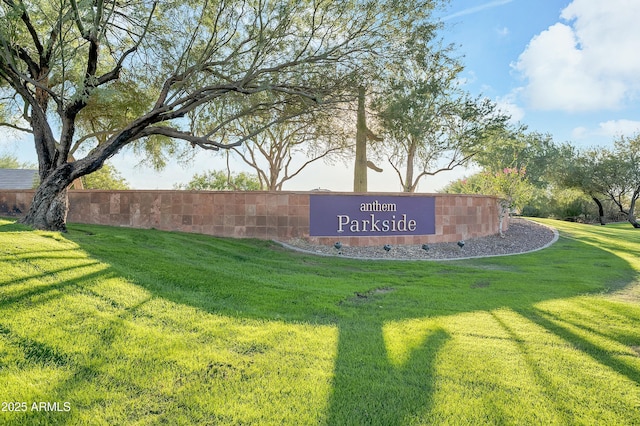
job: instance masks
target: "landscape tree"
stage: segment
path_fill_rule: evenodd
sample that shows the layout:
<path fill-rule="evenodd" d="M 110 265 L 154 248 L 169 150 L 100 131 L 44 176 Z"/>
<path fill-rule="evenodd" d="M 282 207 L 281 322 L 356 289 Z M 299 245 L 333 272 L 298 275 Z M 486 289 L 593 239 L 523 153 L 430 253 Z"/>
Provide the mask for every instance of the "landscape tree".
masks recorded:
<path fill-rule="evenodd" d="M 585 206 L 583 193 L 572 190 L 564 182 L 576 167 L 574 148 L 568 144 L 557 145 L 550 135 L 528 130 L 524 125 L 507 126 L 483 141 L 483 148 L 473 158 L 473 163 L 480 166 L 484 171 L 497 172 L 506 168 L 519 170 L 526 169 L 526 178 L 533 187 L 533 194 L 522 211 L 524 214 L 538 216 L 570 217 L 579 216 L 588 212 L 580 206 Z"/>
<path fill-rule="evenodd" d="M 601 224 L 605 225 L 604 216 L 603 199 L 607 199 L 615 205 L 618 211 L 624 215 L 634 228 L 640 228 L 635 213 L 637 201 L 640 195 L 640 134 L 630 137 L 621 137 L 615 141 L 613 147 L 598 147 L 580 151 L 574 150 L 572 158 L 565 167 L 558 175 L 560 184 L 565 187 L 578 189 L 588 196 L 596 203 L 598 207 Z"/>
<path fill-rule="evenodd" d="M 561 146 L 556 145 L 550 135 L 533 131 L 529 132 L 525 126 L 519 125 L 515 126 L 507 126 L 493 133 L 483 141 L 483 148 L 473 157 L 473 162 L 488 171 L 497 172 L 505 168 L 518 169 L 526 168 L 527 178 L 531 184 L 541 188 L 546 188 L 549 183 L 554 180 L 554 174 L 558 168 L 563 169 L 572 155 L 572 149 L 569 145 Z"/>
<path fill-rule="evenodd" d="M 232 104 L 237 97 L 250 97 L 269 91 L 281 102 L 307 100 L 321 104 L 348 87 L 357 87 L 366 69 L 376 66 L 378 58 L 395 53 L 390 48 L 398 36 L 428 34 L 430 13 L 436 0 L 380 1 L 347 0 L 339 2 L 302 0 L 262 1 L 150 1 L 3 0 L 0 4 L 0 79 L 4 124 L 32 133 L 38 160 L 40 183 L 24 222 L 41 229 L 65 230 L 68 205 L 67 188 L 75 179 L 94 172 L 122 149 L 137 142 L 155 146 L 153 138 L 169 138 L 188 142 L 195 147 L 217 150 L 240 145 L 255 134 L 227 139 L 225 129 L 239 117 L 254 114 L 254 109 L 236 109 L 222 120 L 204 125 L 198 116 L 213 105 Z M 133 93 L 143 93 L 151 100 L 116 124 L 102 141 L 78 123 L 82 113 L 99 95 L 109 100 L 120 100 Z M 82 145 L 71 155 L 79 141 Z"/>
<path fill-rule="evenodd" d="M 298 175 L 309 165 L 321 160 L 330 161 L 346 153 L 349 148 L 347 129 L 343 119 L 344 109 L 341 102 L 325 102 L 321 104 L 310 104 L 306 102 L 295 102 L 279 103 L 266 92 L 253 99 L 246 99 L 244 103 L 246 109 L 254 107 L 247 102 L 260 102 L 271 107 L 267 109 L 254 108 L 256 112 L 251 116 L 241 117 L 228 127 L 226 134 L 234 138 L 252 135 L 244 144 L 226 151 L 228 174 L 229 168 L 228 154 L 231 153 L 251 168 L 255 174 L 261 190 L 280 191 L 285 183 Z"/>
<path fill-rule="evenodd" d="M 115 190 L 126 190 L 131 188 L 126 180 L 114 166 L 109 163 L 105 163 L 100 169 L 93 173 L 86 175 L 81 178 L 82 184 L 82 189 L 97 189 L 106 190 L 110 189 Z"/>
<path fill-rule="evenodd" d="M 177 185 L 177 189 L 190 190 L 204 190 L 227 191 L 231 190 L 236 191 L 251 191 L 260 190 L 260 183 L 256 176 L 244 172 L 234 173 L 228 171 L 214 170 L 195 174 L 187 184 Z"/>
<path fill-rule="evenodd" d="M 596 204 L 598 211 L 599 222 L 602 226 L 606 224 L 604 207 L 602 200 L 603 197 L 607 197 L 607 186 L 608 176 L 609 160 L 604 161 L 608 154 L 598 150 L 588 150 L 580 152 L 574 149 L 571 156 L 564 167 L 560 168 L 556 174 L 558 183 L 561 187 L 577 189 L 589 197 Z M 615 186 L 609 188 L 613 190 Z"/>
<path fill-rule="evenodd" d="M 635 215 L 635 209 L 637 201 L 640 196 L 640 134 L 630 137 L 621 137 L 615 141 L 613 149 L 599 148 L 588 154 L 594 158 L 594 165 L 592 166 L 593 178 L 592 182 L 596 189 L 606 194 L 609 198 L 627 218 L 634 228 L 640 228 Z"/>
<path fill-rule="evenodd" d="M 388 28 L 390 36 L 386 54 L 379 58 L 374 66 L 367 68 L 352 91 L 355 95 L 354 110 L 356 118 L 355 123 L 354 192 L 368 192 L 368 168 L 380 173 L 384 170 L 373 163 L 372 159 L 377 155 L 369 156 L 369 143 L 374 141 L 373 150 L 378 152 L 382 148 L 395 142 L 386 140 L 384 136 L 378 132 L 374 132 L 369 125 L 369 108 L 371 108 L 377 123 L 380 121 L 378 115 L 382 98 L 398 89 L 396 82 L 398 75 L 402 75 L 407 66 L 418 66 L 425 73 L 429 73 L 433 66 L 432 62 L 435 56 L 444 55 L 441 47 L 437 42 L 437 31 L 443 27 L 441 22 L 432 21 L 415 28 L 394 25 Z M 405 13 L 416 13 L 413 9 L 402 2 L 395 2 L 392 7 L 402 7 Z M 422 9 L 423 14 L 438 6 L 440 2 L 435 1 Z M 434 57 L 430 57 L 428 53 L 435 53 Z"/>
<path fill-rule="evenodd" d="M 499 112 L 494 103 L 480 97 L 473 99 L 460 88 L 459 75 L 463 68 L 457 60 L 451 57 L 450 49 L 435 47 L 416 56 L 414 60 L 408 60 L 389 77 L 389 88 L 377 101 L 381 125 L 385 142 L 383 146 L 389 162 L 395 171 L 405 192 L 415 192 L 421 179 L 468 164 L 471 158 L 480 151 L 488 136 L 502 129 L 509 117 Z"/>
<path fill-rule="evenodd" d="M 20 162 L 16 156 L 9 154 L 0 154 L 0 169 L 16 169 L 29 168 L 29 165 L 24 163 Z"/>
<path fill-rule="evenodd" d="M 508 216 L 513 210 L 521 210 L 524 205 L 530 200 L 534 187 L 528 180 L 525 168 L 518 169 L 514 168 L 504 168 L 503 170 L 495 171 L 485 171 L 474 175 L 468 178 L 452 182 L 448 186 L 444 188 L 443 192 L 450 193 L 477 194 L 491 195 L 499 198 L 500 207 L 498 212 L 500 236 L 503 236 L 504 226 L 504 218 Z"/>

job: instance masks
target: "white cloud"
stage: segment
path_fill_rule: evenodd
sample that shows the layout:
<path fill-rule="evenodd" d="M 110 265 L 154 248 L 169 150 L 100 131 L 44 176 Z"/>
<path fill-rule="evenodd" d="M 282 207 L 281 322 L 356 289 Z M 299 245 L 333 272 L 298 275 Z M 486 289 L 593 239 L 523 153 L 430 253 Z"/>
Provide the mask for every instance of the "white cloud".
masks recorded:
<path fill-rule="evenodd" d="M 516 123 L 520 121 L 524 118 L 525 114 L 524 109 L 517 105 L 516 101 L 517 99 L 517 91 L 514 91 L 509 94 L 503 97 L 498 97 L 495 101 L 500 111 L 511 116 L 511 122 Z"/>
<path fill-rule="evenodd" d="M 640 133 L 640 121 L 637 121 L 621 119 L 622 120 L 611 120 L 599 123 L 597 127 L 591 128 L 581 126 L 573 129 L 571 135 L 574 140 L 581 141 L 606 140 L 610 142 L 622 136 L 628 137 L 632 137 Z"/>
<path fill-rule="evenodd" d="M 640 0 L 574 0 L 561 12 L 561 17 L 565 22 L 556 23 L 533 38 L 514 66 L 526 79 L 528 83 L 523 94 L 533 108 L 549 110 L 584 111 L 622 108 L 625 103 L 640 95 L 640 56 L 637 51 L 640 40 L 640 26 L 637 21 L 640 11 Z"/>
<path fill-rule="evenodd" d="M 465 86 L 473 83 L 477 81 L 477 76 L 474 71 L 471 70 L 467 71 L 465 69 L 465 75 L 461 76 L 458 77 L 458 83 L 463 86 Z"/>
<path fill-rule="evenodd" d="M 603 135 L 612 137 L 616 138 L 622 136 L 626 136 L 630 137 L 636 134 L 640 133 L 640 121 L 626 120 L 612 120 L 600 123 L 598 133 Z"/>
<path fill-rule="evenodd" d="M 572 138 L 576 140 L 580 140 L 586 138 L 589 134 L 589 130 L 585 127 L 580 126 L 582 127 L 577 127 L 572 130 L 571 134 Z"/>
<path fill-rule="evenodd" d="M 505 37 L 509 35 L 510 33 L 510 32 L 509 28 L 505 27 L 501 27 L 503 28 L 496 28 L 496 33 L 501 37 Z"/>

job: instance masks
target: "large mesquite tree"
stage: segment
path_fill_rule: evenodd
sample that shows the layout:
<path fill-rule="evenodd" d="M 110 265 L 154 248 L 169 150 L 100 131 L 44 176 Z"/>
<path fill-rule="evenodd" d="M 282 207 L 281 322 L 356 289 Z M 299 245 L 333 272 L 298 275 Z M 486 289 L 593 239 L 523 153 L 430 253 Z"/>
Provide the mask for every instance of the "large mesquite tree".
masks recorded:
<path fill-rule="evenodd" d="M 346 0 L 338 2 L 318 0 L 249 0 L 241 1 L 207 0 L 0 0 L 0 87 L 3 124 L 32 134 L 39 165 L 40 183 L 24 222 L 40 229 L 64 230 L 68 206 L 67 189 L 74 180 L 97 170 L 110 158 L 130 144 L 139 143 L 153 145 L 164 139 L 181 140 L 205 149 L 218 149 L 238 146 L 254 134 L 241 135 L 230 139 L 224 129 L 237 119 L 269 106 L 251 102 L 252 108 L 228 108 L 229 114 L 212 123 L 200 120 L 200 114 L 237 96 L 249 97 L 270 91 L 279 104 L 303 98 L 320 104 L 336 93 L 343 93 L 345 86 L 359 84 L 356 77 L 367 74 L 362 69 L 374 67 L 377 57 L 390 53 L 389 44 L 399 34 L 415 33 L 422 25 L 423 10 L 430 10 L 433 0 L 389 1 Z M 110 116 L 109 125 L 93 127 L 95 114 L 101 110 Z"/>

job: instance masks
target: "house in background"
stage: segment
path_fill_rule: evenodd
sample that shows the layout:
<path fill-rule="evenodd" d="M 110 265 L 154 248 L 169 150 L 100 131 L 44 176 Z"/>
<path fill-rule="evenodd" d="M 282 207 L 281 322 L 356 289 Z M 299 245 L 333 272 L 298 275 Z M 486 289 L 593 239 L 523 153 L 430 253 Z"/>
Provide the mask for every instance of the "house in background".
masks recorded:
<path fill-rule="evenodd" d="M 7 189 L 33 189 L 37 184 L 39 179 L 37 170 L 25 169 L 0 169 L 0 190 Z"/>

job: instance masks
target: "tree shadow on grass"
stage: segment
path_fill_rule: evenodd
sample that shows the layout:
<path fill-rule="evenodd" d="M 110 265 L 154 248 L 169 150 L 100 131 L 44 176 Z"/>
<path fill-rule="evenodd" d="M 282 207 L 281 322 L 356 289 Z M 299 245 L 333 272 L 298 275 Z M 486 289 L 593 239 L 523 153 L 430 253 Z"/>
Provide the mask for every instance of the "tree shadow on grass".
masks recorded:
<path fill-rule="evenodd" d="M 333 325 L 338 328 L 339 338 L 327 418 L 327 424 L 402 424 L 406 418 L 429 409 L 434 391 L 435 360 L 450 337 L 444 329 L 431 330 L 403 364 L 397 365 L 390 361 L 382 330 L 390 322 L 509 308 L 558 335 L 574 342 L 578 338 L 536 311 L 535 304 L 543 301 L 602 291 L 614 280 L 620 288 L 634 281 L 637 273 L 622 259 L 607 251 L 573 240 L 562 239 L 552 248 L 531 255 L 445 263 L 376 262 L 314 257 L 269 249 L 269 243 L 250 241 L 232 241 L 201 236 L 176 234 L 165 242 L 165 234 L 155 231 L 121 230 L 91 226 L 89 233 L 71 227 L 65 238 L 75 242 L 93 258 L 111 265 L 105 272 L 123 277 L 158 297 L 216 314 L 245 319 L 269 320 Z M 597 351 L 586 342 L 577 343 L 601 363 L 619 369 L 637 383 L 639 374 L 637 370 Z M 606 268 L 584 268 L 595 263 L 606 264 Z M 126 233 L 126 238 L 116 238 L 118 233 Z"/>
<path fill-rule="evenodd" d="M 125 323 L 150 299 L 146 299 L 124 310 L 118 316 L 102 321 L 100 329 L 93 331 L 100 336 L 99 343 L 85 357 L 85 362 L 78 362 L 77 356 L 64 353 L 52 346 L 34 339 L 22 337 L 12 330 L 0 325 L 0 338 L 5 338 L 8 343 L 18 347 L 23 351 L 26 365 L 37 368 L 61 368 L 72 372 L 55 384 L 56 395 L 73 395 L 82 390 L 91 391 L 99 384 L 95 382 L 99 378 L 110 386 L 110 391 L 126 392 L 138 396 L 149 391 L 132 380 L 123 380 L 116 382 L 109 372 L 109 366 L 117 360 L 117 354 L 113 353 L 107 358 L 101 353 L 107 348 L 121 335 L 126 333 Z M 30 402 L 26 411 L 11 413 L 10 417 L 4 419 L 6 425 L 52 425 L 87 424 L 87 419 L 78 416 L 79 412 L 90 404 L 67 398 L 57 400 L 48 395 L 41 399 L 47 403 L 54 399 L 57 406 L 53 412 L 40 409 L 32 410 Z M 141 414 L 157 408 L 160 402 L 139 408 Z M 108 408 L 110 401 L 104 399 L 97 401 L 90 401 Z M 101 424 L 107 422 L 107 418 L 94 418 L 91 423 Z M 70 411 L 65 410 L 64 403 L 69 403 Z"/>
<path fill-rule="evenodd" d="M 349 323 L 339 328 L 339 340 L 329 412 L 327 416 L 327 425 L 399 425 L 410 415 L 428 410 L 432 402 L 435 380 L 435 359 L 439 352 L 450 337 L 446 331 L 439 329 L 433 330 L 416 350 L 412 351 L 407 362 L 397 365 L 391 362 L 387 353 L 382 332 L 383 324 L 367 321 L 362 325 Z"/>
<path fill-rule="evenodd" d="M 568 321 L 551 312 L 547 312 L 540 309 L 533 309 L 529 310 L 520 310 L 519 314 L 526 318 L 533 323 L 549 331 L 594 360 L 600 364 L 622 375 L 640 385 L 640 371 L 637 366 L 638 362 L 626 362 L 631 361 L 631 357 L 620 357 L 621 353 L 612 351 L 597 344 L 572 330 L 572 328 L 577 328 L 592 335 L 597 333 L 602 337 L 610 338 L 610 336 L 604 336 L 594 330 L 589 330 L 590 327 L 580 324 L 572 324 Z M 637 337 L 637 344 L 640 344 L 640 337 Z"/>

